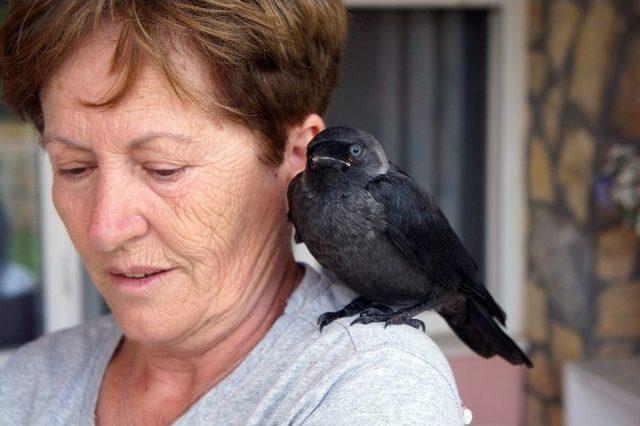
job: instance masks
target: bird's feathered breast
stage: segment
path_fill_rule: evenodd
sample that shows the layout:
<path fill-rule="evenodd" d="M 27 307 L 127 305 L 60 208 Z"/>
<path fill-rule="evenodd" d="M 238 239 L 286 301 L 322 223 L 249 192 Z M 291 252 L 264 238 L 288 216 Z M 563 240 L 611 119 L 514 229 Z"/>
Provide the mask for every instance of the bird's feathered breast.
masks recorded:
<path fill-rule="evenodd" d="M 303 227 L 313 227 L 313 234 L 320 234 L 325 235 L 330 234 L 333 228 L 340 229 L 341 233 L 357 234 L 368 231 L 375 227 L 380 227 L 382 222 L 381 217 L 381 207 L 362 186 L 344 182 L 336 182 L 331 180 L 340 178 L 337 173 L 323 181 L 312 181 L 301 174 L 294 178 L 289 186 L 288 195 L 292 218 L 297 216 L 296 208 L 301 208 L 314 213 L 312 215 L 306 214 L 305 224 L 294 224 L 299 231 L 304 233 Z M 357 213 L 358 221 L 353 221 L 353 213 Z M 318 232 L 321 228 L 324 232 Z"/>

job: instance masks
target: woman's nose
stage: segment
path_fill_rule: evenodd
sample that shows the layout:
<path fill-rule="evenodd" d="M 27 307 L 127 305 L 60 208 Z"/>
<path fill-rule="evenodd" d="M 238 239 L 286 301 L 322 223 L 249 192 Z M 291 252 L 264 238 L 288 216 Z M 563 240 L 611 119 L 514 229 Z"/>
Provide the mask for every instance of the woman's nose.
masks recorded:
<path fill-rule="evenodd" d="M 145 218 L 141 213 L 142 201 L 135 193 L 135 186 L 118 178 L 108 178 L 100 177 L 98 181 L 88 229 L 88 236 L 95 249 L 104 252 L 111 252 L 123 247 L 130 241 L 147 233 L 148 229 L 148 224 Z"/>

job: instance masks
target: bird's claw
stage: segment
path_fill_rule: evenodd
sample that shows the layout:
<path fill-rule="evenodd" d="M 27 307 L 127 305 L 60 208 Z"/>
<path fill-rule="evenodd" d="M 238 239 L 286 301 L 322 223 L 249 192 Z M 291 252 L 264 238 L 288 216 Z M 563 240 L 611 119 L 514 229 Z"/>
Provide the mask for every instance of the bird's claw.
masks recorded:
<path fill-rule="evenodd" d="M 423 332 L 426 332 L 426 328 L 424 322 L 420 320 L 413 318 L 408 318 L 402 315 L 392 316 L 385 322 L 384 329 L 389 325 L 406 324 L 411 326 L 417 329 L 422 329 Z"/>
<path fill-rule="evenodd" d="M 320 332 L 322 332 L 323 328 L 335 320 L 339 318 L 348 317 L 362 312 L 368 309 L 373 305 L 368 300 L 363 297 L 358 297 L 355 299 L 341 310 L 334 312 L 327 312 L 323 314 L 318 317 L 317 322 L 320 328 Z M 374 306 L 383 306 L 377 304 Z"/>
<path fill-rule="evenodd" d="M 374 322 L 381 322 L 385 320 L 387 316 L 370 315 L 366 315 L 364 316 L 360 316 L 356 318 L 352 321 L 350 325 L 353 325 L 358 323 L 367 324 Z"/>
<path fill-rule="evenodd" d="M 365 324 L 376 322 L 385 322 L 384 329 L 389 325 L 396 325 L 407 324 L 417 329 L 421 329 L 426 333 L 426 328 L 424 322 L 414 318 L 407 312 L 400 311 L 394 312 L 389 308 L 383 305 L 376 305 L 362 311 L 359 317 L 355 319 L 351 322 L 351 326 L 358 323 Z M 384 309 L 379 309 L 380 306 Z"/>
<path fill-rule="evenodd" d="M 335 320 L 341 317 L 337 312 L 326 312 L 318 317 L 317 322 L 317 324 L 319 327 L 320 332 L 322 332 L 323 328 Z"/>
<path fill-rule="evenodd" d="M 368 308 L 364 309 L 361 313 L 360 311 L 360 317 L 367 316 L 372 316 L 385 315 L 392 314 L 393 310 L 387 306 L 379 304 L 373 304 Z"/>

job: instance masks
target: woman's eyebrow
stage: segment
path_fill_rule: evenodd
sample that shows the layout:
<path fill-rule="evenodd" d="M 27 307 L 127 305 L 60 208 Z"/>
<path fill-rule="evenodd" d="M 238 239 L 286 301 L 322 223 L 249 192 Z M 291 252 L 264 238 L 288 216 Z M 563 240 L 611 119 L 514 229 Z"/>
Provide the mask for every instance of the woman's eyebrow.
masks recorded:
<path fill-rule="evenodd" d="M 172 133 L 168 132 L 150 132 L 133 140 L 128 143 L 130 149 L 134 149 L 139 147 L 145 144 L 153 141 L 159 139 L 169 139 L 181 143 L 186 144 L 190 144 L 197 143 L 197 141 L 185 135 Z"/>
<path fill-rule="evenodd" d="M 161 138 L 168 139 L 181 143 L 192 144 L 198 142 L 188 136 L 184 135 L 167 132 L 150 132 L 127 142 L 128 148 L 133 150 L 145 144 Z M 78 143 L 66 138 L 53 134 L 44 134 L 42 138 L 39 141 L 39 145 L 44 148 L 49 143 L 55 142 L 64 144 L 80 150 L 89 151 L 91 150 Z"/>
<path fill-rule="evenodd" d="M 73 147 L 73 148 L 85 151 L 90 151 L 89 149 L 73 141 L 66 138 L 51 134 L 44 134 L 38 141 L 39 145 L 43 148 L 45 148 L 47 144 L 54 143 L 59 143 Z"/>

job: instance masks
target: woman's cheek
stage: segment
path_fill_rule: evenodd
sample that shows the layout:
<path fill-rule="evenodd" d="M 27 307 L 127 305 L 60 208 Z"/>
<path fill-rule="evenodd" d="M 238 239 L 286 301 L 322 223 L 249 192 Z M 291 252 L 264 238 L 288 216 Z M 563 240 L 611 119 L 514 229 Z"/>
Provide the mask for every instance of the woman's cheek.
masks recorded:
<path fill-rule="evenodd" d="M 171 218 L 170 228 L 174 229 L 173 234 L 179 239 L 184 250 L 188 253 L 197 257 L 210 258 L 211 255 L 220 256 L 227 252 L 234 238 L 233 223 L 234 219 L 232 210 L 233 200 L 224 199 L 224 193 L 215 194 L 211 192 L 192 192 L 189 197 L 185 198 L 176 206 Z"/>

